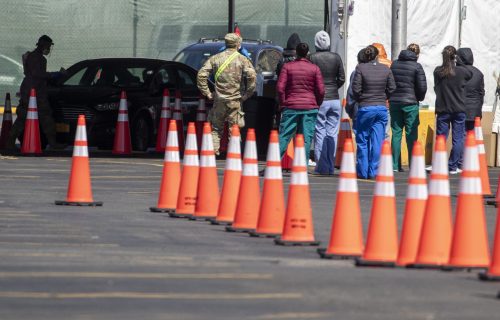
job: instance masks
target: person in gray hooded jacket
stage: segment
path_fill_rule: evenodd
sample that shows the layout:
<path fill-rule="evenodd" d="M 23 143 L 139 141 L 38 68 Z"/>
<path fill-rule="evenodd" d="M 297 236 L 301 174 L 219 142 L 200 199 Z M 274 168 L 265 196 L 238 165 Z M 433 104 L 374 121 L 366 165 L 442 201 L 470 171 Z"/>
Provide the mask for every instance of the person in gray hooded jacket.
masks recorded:
<path fill-rule="evenodd" d="M 345 76 L 343 64 L 340 56 L 336 53 L 330 52 L 330 36 L 324 31 L 319 31 L 315 37 L 315 41 L 316 53 L 310 55 L 309 59 L 313 63 L 318 66 L 322 74 L 325 88 L 325 98 L 319 109 L 315 127 L 315 140 L 314 147 L 316 164 L 315 173 L 322 175 L 332 175 L 334 171 L 335 160 L 340 120 L 342 114 L 342 110 L 339 98 L 339 90 L 343 85 L 345 81 Z"/>

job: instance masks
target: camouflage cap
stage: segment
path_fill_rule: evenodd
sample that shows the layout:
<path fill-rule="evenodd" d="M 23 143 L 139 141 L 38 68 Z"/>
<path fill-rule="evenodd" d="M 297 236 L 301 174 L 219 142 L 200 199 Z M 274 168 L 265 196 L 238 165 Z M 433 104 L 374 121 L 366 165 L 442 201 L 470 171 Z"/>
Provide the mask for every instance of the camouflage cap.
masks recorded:
<path fill-rule="evenodd" d="M 235 33 L 229 33 L 227 34 L 226 34 L 224 39 L 227 48 L 236 48 L 240 44 L 242 40 L 240 36 Z"/>

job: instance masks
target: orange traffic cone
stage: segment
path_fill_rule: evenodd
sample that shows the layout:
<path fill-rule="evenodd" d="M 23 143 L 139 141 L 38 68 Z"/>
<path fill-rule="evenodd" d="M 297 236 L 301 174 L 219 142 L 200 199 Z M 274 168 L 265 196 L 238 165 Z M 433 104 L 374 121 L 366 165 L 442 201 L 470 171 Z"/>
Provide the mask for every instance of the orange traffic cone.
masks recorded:
<path fill-rule="evenodd" d="M 381 158 L 376 179 L 374 196 L 369 227 L 367 237 L 366 246 L 362 258 L 356 259 L 356 266 L 375 266 L 394 267 L 398 252 L 398 236 L 397 231 L 396 208 L 394 182 L 392 166 L 392 159 L 390 143 L 387 140 L 383 142 Z"/>
<path fill-rule="evenodd" d="M 174 107 L 172 115 L 174 120 L 176 120 L 177 124 L 177 128 L 178 144 L 180 148 L 180 152 L 182 156 L 184 153 L 184 128 L 182 110 L 182 95 L 181 90 L 176 90 L 175 95 L 175 100 Z"/>
<path fill-rule="evenodd" d="M 481 124 L 481 120 L 479 117 L 475 117 L 475 125 L 474 130 L 479 156 L 480 171 L 482 191 L 484 198 L 493 198 L 490 186 L 486 156 L 484 143 L 483 138 L 483 134 Z"/>
<path fill-rule="evenodd" d="M 227 226 L 225 231 L 236 232 L 247 232 L 254 231 L 257 227 L 260 199 L 260 192 L 258 166 L 256 142 L 255 130 L 253 128 L 249 128 L 247 132 L 243 163 L 243 168 L 235 216 L 232 226 Z"/>
<path fill-rule="evenodd" d="M 360 205 L 355 164 L 353 143 L 351 139 L 347 138 L 344 143 L 340 173 L 340 178 L 331 230 L 330 242 L 327 249 L 321 248 L 317 250 L 322 258 L 340 258 L 342 259 L 362 256 L 363 250 L 363 233 L 362 229 Z"/>
<path fill-rule="evenodd" d="M 479 278 L 482 280 L 496 281 L 500 281 L 500 209 L 497 209 L 497 219 L 495 235 L 494 242 L 493 255 L 491 263 L 487 272 L 481 273 L 479 274 Z"/>
<path fill-rule="evenodd" d="M 445 137 L 441 135 L 436 137 L 434 153 L 433 152 L 432 169 L 428 191 L 428 199 L 426 204 L 423 222 L 420 234 L 420 238 L 415 263 L 407 265 L 408 267 L 421 268 L 434 268 L 439 267 L 448 262 L 452 233 L 452 220 L 450 196 L 450 190 L 448 178 L 448 156 L 446 150 L 446 146 Z"/>
<path fill-rule="evenodd" d="M 419 243 L 422 224 L 428 195 L 425 166 L 425 159 L 420 141 L 415 141 L 412 150 L 412 158 L 408 184 L 404 218 L 397 262 L 397 266 L 404 266 L 415 263 Z"/>
<path fill-rule="evenodd" d="M 125 91 L 121 91 L 120 104 L 118 114 L 114 139 L 114 144 L 113 148 L 112 153 L 116 155 L 130 155 L 132 151 L 131 148 L 131 140 L 128 113 L 127 99 Z"/>
<path fill-rule="evenodd" d="M 449 262 L 444 269 L 481 268 L 487 268 L 490 262 L 488 240 L 481 188 L 481 177 L 479 159 L 474 132 L 469 130 L 466 138 L 463 167 L 461 175 L 453 235 Z"/>
<path fill-rule="evenodd" d="M 194 122 L 190 122 L 188 125 L 186 144 L 183 161 L 183 166 L 176 208 L 175 212 L 169 214 L 169 216 L 181 218 L 184 217 L 191 217 L 195 211 L 197 199 L 197 193 L 199 173 L 199 162 L 196 138 L 196 131 Z"/>
<path fill-rule="evenodd" d="M 27 116 L 25 124 L 23 139 L 21 150 L 21 154 L 26 155 L 41 155 L 42 153 L 41 147 L 40 132 L 38 116 L 36 94 L 35 89 L 31 89 L 29 102 Z"/>
<path fill-rule="evenodd" d="M 158 152 L 165 152 L 165 148 L 167 140 L 167 136 L 169 129 L 169 122 L 172 117 L 171 113 L 170 102 L 170 95 L 168 89 L 164 89 L 163 94 L 163 100 L 162 104 L 160 120 L 157 135 L 156 148 L 154 149 Z"/>
<path fill-rule="evenodd" d="M 282 169 L 286 171 L 290 171 L 292 168 L 293 161 L 294 155 L 294 147 L 293 140 L 291 140 L 288 145 L 285 154 L 282 159 L 281 164 Z"/>
<path fill-rule="evenodd" d="M 341 120 L 339 133 L 338 138 L 335 163 L 335 168 L 339 168 L 341 164 L 344 143 L 346 139 L 352 139 L 352 131 L 351 127 L 350 120 L 346 111 L 345 110 L 346 101 L 347 100 L 343 99 L 342 106 L 342 116 Z"/>
<path fill-rule="evenodd" d="M 295 146 L 293 164 L 291 177 L 288 194 L 288 199 L 285 220 L 284 229 L 282 235 L 279 239 L 275 239 L 275 243 L 279 245 L 308 245 L 315 246 L 320 244 L 315 240 L 312 215 L 312 210 L 310 202 L 310 197 L 306 157 L 306 153 L 304 147 L 304 138 L 302 134 L 297 134 L 295 141 Z"/>
<path fill-rule="evenodd" d="M 276 237 L 282 235 L 285 215 L 284 193 L 283 188 L 278 133 L 276 130 L 272 130 L 270 136 L 267 154 L 267 159 L 262 197 L 256 231 L 250 233 L 251 236 Z"/>
<path fill-rule="evenodd" d="M 240 185 L 242 172 L 241 151 L 240 143 L 241 143 L 240 131 L 238 125 L 233 125 L 231 132 L 231 138 L 229 144 L 229 149 L 227 154 L 225 168 L 222 192 L 216 219 L 211 223 L 216 224 L 221 224 L 228 225 L 233 222 L 236 210 Z"/>
<path fill-rule="evenodd" d="M 228 122 L 225 122 L 224 125 L 223 133 L 220 142 L 219 153 L 222 154 L 227 152 L 229 141 L 229 129 Z"/>
<path fill-rule="evenodd" d="M 74 145 L 71 170 L 67 194 L 66 201 L 55 201 L 55 205 L 91 206 L 102 206 L 103 202 L 94 202 L 92 194 L 89 162 L 85 121 L 85 115 L 79 115 Z"/>
<path fill-rule="evenodd" d="M 487 199 L 486 204 L 491 205 L 495 205 L 493 206 L 498 207 L 498 203 L 500 200 L 500 175 L 499 175 L 497 183 L 497 188 L 495 198 L 494 200 L 488 200 Z"/>
<path fill-rule="evenodd" d="M 13 124 L 12 119 L 11 101 L 10 97 L 10 93 L 7 93 L 6 96 L 4 110 L 2 123 L 0 135 L 0 149 L 6 148 L 5 147 L 5 145 L 11 129 Z"/>
<path fill-rule="evenodd" d="M 196 113 L 196 127 L 197 141 L 198 145 L 202 146 L 202 140 L 203 134 L 204 124 L 207 120 L 206 101 L 204 96 L 200 94 L 199 98 L 198 107 Z"/>
<path fill-rule="evenodd" d="M 157 207 L 151 207 L 150 212 L 157 212 L 168 213 L 175 212 L 180 184 L 181 174 L 180 159 L 177 132 L 176 121 L 174 120 L 170 120 L 168 132 L 168 137 L 165 152 L 162 178 L 159 195 Z"/>
<path fill-rule="evenodd" d="M 199 178 L 195 214 L 189 219 L 194 220 L 204 220 L 216 218 L 219 204 L 219 191 L 217 171 L 215 155 L 212 137 L 212 129 L 209 122 L 205 122 L 203 129 L 203 138 L 201 150 Z"/>

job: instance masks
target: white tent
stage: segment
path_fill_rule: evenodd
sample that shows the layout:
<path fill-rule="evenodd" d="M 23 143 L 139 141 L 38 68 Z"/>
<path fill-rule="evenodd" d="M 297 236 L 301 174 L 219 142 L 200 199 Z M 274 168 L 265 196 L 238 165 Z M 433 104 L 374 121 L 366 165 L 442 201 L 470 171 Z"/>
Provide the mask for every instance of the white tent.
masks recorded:
<path fill-rule="evenodd" d="M 418 43 L 421 47 L 421 53 L 419 61 L 423 66 L 426 72 L 429 90 L 424 103 L 433 108 L 435 100 L 433 88 L 433 69 L 441 63 L 441 51 L 447 45 L 452 45 L 456 47 L 469 47 L 474 51 L 475 65 L 485 74 L 485 85 L 486 93 L 484 110 L 490 110 L 493 104 L 496 85 L 493 75 L 494 70 L 498 74 L 500 70 L 500 0 L 408 0 L 408 30 L 407 39 L 408 43 Z M 355 0 L 354 14 L 349 18 L 348 35 L 348 64 L 347 69 L 349 73 L 355 68 L 357 52 L 367 45 L 377 41 L 384 44 L 389 55 L 391 44 L 391 0 Z M 462 6 L 466 6 L 466 19 L 462 22 L 460 39 L 460 23 Z"/>

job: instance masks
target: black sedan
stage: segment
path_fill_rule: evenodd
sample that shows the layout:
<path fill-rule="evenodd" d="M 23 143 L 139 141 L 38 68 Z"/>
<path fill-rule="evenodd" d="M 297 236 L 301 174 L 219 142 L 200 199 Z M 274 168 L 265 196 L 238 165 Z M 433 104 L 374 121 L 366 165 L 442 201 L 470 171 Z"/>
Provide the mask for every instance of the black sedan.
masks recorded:
<path fill-rule="evenodd" d="M 161 110 L 163 88 L 170 89 L 172 103 L 175 96 L 175 90 L 181 90 L 184 122 L 195 121 L 199 96 L 199 92 L 196 85 L 196 77 L 197 71 L 182 63 L 153 59 L 131 58 L 107 58 L 81 61 L 70 67 L 62 78 L 56 83 L 49 84 L 49 98 L 57 125 L 57 141 L 72 144 L 76 128 L 76 122 L 79 114 L 84 114 L 86 118 L 89 145 L 105 149 L 112 147 L 121 91 L 126 91 L 128 99 L 128 108 L 133 150 L 143 151 L 155 145 L 156 135 Z"/>

